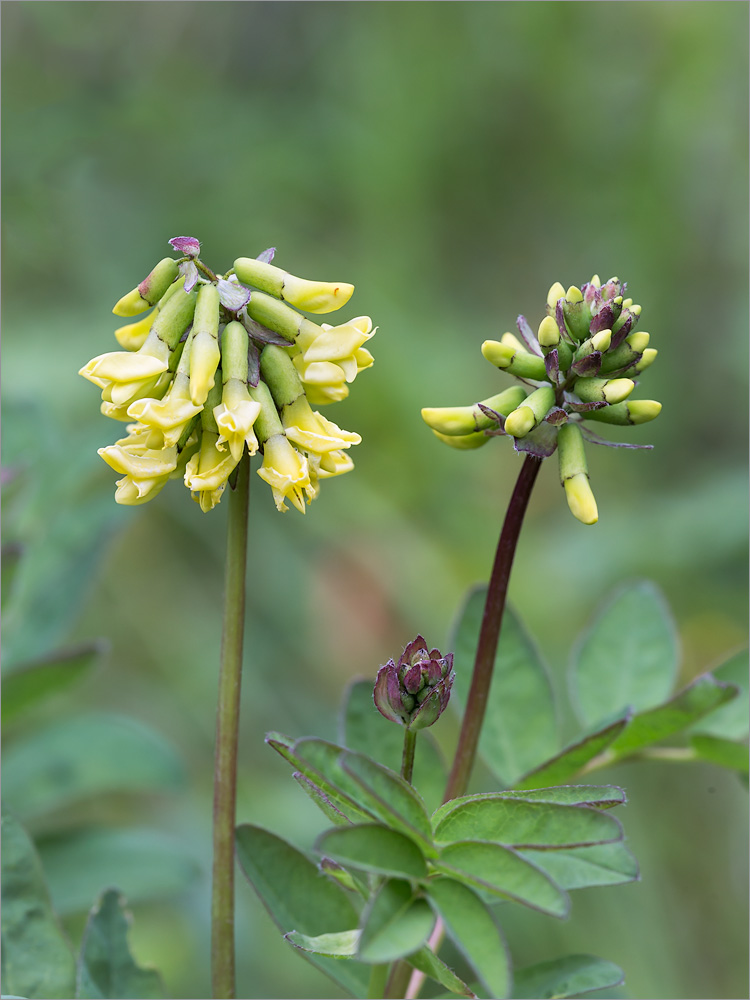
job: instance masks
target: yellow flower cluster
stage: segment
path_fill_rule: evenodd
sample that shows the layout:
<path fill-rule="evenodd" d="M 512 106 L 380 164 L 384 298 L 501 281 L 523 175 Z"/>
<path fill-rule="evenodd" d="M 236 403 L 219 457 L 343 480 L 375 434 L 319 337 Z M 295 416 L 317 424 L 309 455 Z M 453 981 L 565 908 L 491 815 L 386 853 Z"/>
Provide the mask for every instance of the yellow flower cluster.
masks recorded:
<path fill-rule="evenodd" d="M 244 455 L 263 454 L 258 474 L 270 486 L 277 509 L 285 512 L 288 500 L 301 512 L 319 494 L 319 480 L 349 472 L 354 466 L 347 449 L 361 441 L 359 434 L 343 430 L 313 408 L 345 398 L 356 375 L 374 362 L 364 345 L 374 333 L 370 318 L 363 316 L 338 326 L 318 325 L 296 310 L 325 314 L 346 305 L 353 292 L 353 285 L 300 279 L 271 264 L 274 251 L 267 251 L 257 259 L 239 258 L 227 276 L 216 276 L 199 258 L 200 242 L 189 236 L 169 241 L 183 258 L 161 260 L 147 277 L 113 307 L 116 316 L 131 317 L 153 308 L 147 316 L 114 331 L 122 350 L 93 357 L 78 373 L 102 389 L 102 414 L 127 423 L 127 435 L 98 453 L 118 474 L 116 502 L 135 506 L 156 497 L 169 479 L 181 478 L 204 512 L 217 505 L 232 473 Z"/>

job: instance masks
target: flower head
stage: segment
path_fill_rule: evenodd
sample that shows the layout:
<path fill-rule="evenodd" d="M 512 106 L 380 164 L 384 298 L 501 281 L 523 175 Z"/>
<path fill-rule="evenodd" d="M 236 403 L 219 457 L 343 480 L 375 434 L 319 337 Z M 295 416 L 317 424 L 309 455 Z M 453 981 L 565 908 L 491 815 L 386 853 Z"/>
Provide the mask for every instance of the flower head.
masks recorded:
<path fill-rule="evenodd" d="M 391 721 L 402 724 L 413 730 L 418 730 L 432 725 L 447 707 L 454 678 L 452 652 L 443 657 L 438 649 L 429 650 L 423 636 L 418 636 L 406 646 L 397 664 L 391 659 L 378 672 L 374 692 L 374 702 L 381 714 Z"/>
<path fill-rule="evenodd" d="M 372 364 L 372 356 L 361 346 L 374 333 L 369 317 L 360 317 L 337 327 L 319 326 L 296 311 L 329 312 L 346 304 L 354 287 L 342 282 L 318 282 L 296 277 L 270 263 L 276 251 L 266 250 L 255 259 L 239 258 L 229 275 L 217 275 L 200 260 L 200 242 L 193 237 L 175 237 L 168 242 L 183 259 L 165 258 L 114 307 L 117 315 L 130 317 L 155 307 L 149 314 L 116 330 L 115 336 L 123 350 L 98 355 L 79 371 L 102 391 L 101 413 L 118 421 L 133 421 L 126 437 L 98 451 L 102 458 L 125 477 L 118 481 L 115 499 L 122 504 L 141 504 L 156 496 L 170 478 L 181 477 L 205 512 L 218 504 L 231 473 L 246 453 L 264 455 L 258 474 L 270 485 L 277 509 L 285 511 L 289 500 L 300 512 L 320 491 L 319 481 L 351 471 L 354 464 L 345 451 L 362 440 L 358 434 L 342 429 L 309 406 L 343 399 L 357 373 Z"/>
<path fill-rule="evenodd" d="M 423 408 L 422 417 L 440 440 L 462 450 L 479 447 L 488 436 L 505 435 L 513 439 L 515 450 L 545 459 L 558 450 L 561 480 L 571 512 L 583 523 L 594 524 L 599 516 L 589 483 L 583 441 L 609 445 L 589 428 L 588 421 L 632 426 L 656 418 L 662 405 L 655 400 L 631 400 L 637 377 L 654 362 L 657 352 L 649 346 L 649 333 L 634 330 L 642 309 L 626 296 L 626 286 L 616 276 L 603 284 L 596 274 L 589 283 L 565 289 L 558 281 L 549 289 L 545 314 L 535 334 L 524 316 L 517 317 L 519 336 L 505 332 L 500 341 L 488 340 L 482 344 L 482 354 L 492 364 L 519 380 L 520 385 L 469 407 Z M 614 447 L 642 448 L 651 446 L 616 443 Z"/>

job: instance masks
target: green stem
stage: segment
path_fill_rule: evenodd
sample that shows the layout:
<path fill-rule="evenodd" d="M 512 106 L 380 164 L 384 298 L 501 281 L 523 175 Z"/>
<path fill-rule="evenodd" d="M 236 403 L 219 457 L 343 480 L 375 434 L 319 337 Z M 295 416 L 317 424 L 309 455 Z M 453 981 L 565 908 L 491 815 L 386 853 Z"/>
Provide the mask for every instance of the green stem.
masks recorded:
<path fill-rule="evenodd" d="M 231 1000 L 235 995 L 234 886 L 234 833 L 236 814 L 237 761 L 240 693 L 245 611 L 245 586 L 247 551 L 250 460 L 246 454 L 239 464 L 236 485 L 229 493 L 228 523 L 224 607 L 215 750 L 213 836 L 212 937 L 211 941 L 212 995 L 217 1000 Z"/>
<path fill-rule="evenodd" d="M 395 998 L 404 996 L 412 974 L 412 968 L 404 960 L 398 960 L 392 967 L 387 980 L 384 984 L 385 988 L 382 994 L 383 998 Z M 406 728 L 404 735 L 404 742 L 402 760 L 401 777 L 411 785 L 412 781 L 417 732 Z"/>
<path fill-rule="evenodd" d="M 383 998 L 393 1000 L 404 997 L 408 988 L 412 972 L 411 966 L 405 960 L 400 960 L 394 964 L 388 979 L 385 989 L 383 993 Z"/>
<path fill-rule="evenodd" d="M 384 992 L 388 975 L 389 964 L 372 965 L 367 994 L 368 1000 L 379 1000 L 384 996 Z"/>
<path fill-rule="evenodd" d="M 414 763 L 417 732 L 407 728 L 404 735 L 404 742 L 402 760 L 401 775 L 404 780 L 410 784 L 412 783 L 412 779 Z"/>
<path fill-rule="evenodd" d="M 475 759 L 490 688 L 511 569 L 522 524 L 533 486 L 541 465 L 541 459 L 527 455 L 520 472 L 509 503 L 499 540 L 488 588 L 471 683 L 457 748 L 444 796 L 444 802 L 460 796 L 466 792 Z"/>

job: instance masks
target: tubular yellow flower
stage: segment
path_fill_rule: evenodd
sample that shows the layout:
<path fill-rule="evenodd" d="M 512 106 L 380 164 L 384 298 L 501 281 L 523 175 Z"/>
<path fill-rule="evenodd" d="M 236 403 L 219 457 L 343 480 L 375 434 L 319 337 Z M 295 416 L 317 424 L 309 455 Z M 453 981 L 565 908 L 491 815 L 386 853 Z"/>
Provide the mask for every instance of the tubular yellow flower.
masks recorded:
<path fill-rule="evenodd" d="M 188 462 L 185 473 L 185 485 L 193 492 L 200 492 L 206 490 L 215 491 L 224 487 L 229 476 L 238 462 L 229 451 L 221 451 L 217 448 L 218 434 L 203 427 L 200 449 Z"/>
<path fill-rule="evenodd" d="M 158 313 L 158 309 L 139 320 L 131 324 L 127 324 L 115 330 L 114 335 L 118 342 L 125 350 L 133 352 L 137 351 L 142 347 L 146 340 L 152 324 Z"/>
<path fill-rule="evenodd" d="M 98 453 L 106 463 L 117 472 L 141 480 L 151 480 L 167 476 L 175 469 L 177 462 L 177 447 L 161 448 L 161 435 L 142 425 L 135 424 L 128 427 L 128 437 L 119 440 L 113 445 L 98 449 Z"/>
<path fill-rule="evenodd" d="M 224 383 L 221 403 L 212 410 L 219 430 L 217 447 L 221 452 L 226 449 L 227 443 L 235 462 L 239 462 L 246 444 L 251 457 L 258 451 L 258 441 L 252 427 L 261 411 L 261 405 L 250 398 L 246 384 L 239 379 L 232 378 Z"/>
<path fill-rule="evenodd" d="M 318 405 L 341 400 L 348 395 L 347 383 L 352 383 L 358 373 L 372 365 L 373 357 L 362 345 L 376 333 L 368 316 L 362 316 L 335 327 L 323 323 L 319 328 L 312 324 L 306 325 L 299 334 L 293 359 L 301 379 L 312 391 L 308 394 L 312 403 Z"/>
<path fill-rule="evenodd" d="M 327 313 L 338 310 L 348 302 L 354 290 L 354 286 L 347 283 L 336 283 L 316 281 L 297 277 L 266 261 L 248 258 L 238 258 L 234 264 L 235 272 L 241 282 L 248 284 L 281 299 L 302 310 L 314 313 Z"/>
<path fill-rule="evenodd" d="M 288 498 L 301 513 L 305 513 L 305 494 L 308 503 L 314 498 L 316 491 L 311 483 L 307 459 L 297 451 L 282 433 L 277 433 L 264 442 L 264 457 L 262 466 L 258 471 L 258 475 L 270 485 L 277 509 L 284 512 L 288 509 L 284 501 Z"/>
<path fill-rule="evenodd" d="M 166 484 L 170 477 L 167 475 L 153 479 L 138 479 L 127 475 L 116 483 L 117 489 L 115 495 L 115 500 L 118 504 L 131 506 L 144 504 L 155 497 Z"/>
<path fill-rule="evenodd" d="M 148 354 L 125 352 L 108 352 L 94 358 L 79 370 L 79 374 L 99 387 L 105 389 L 113 385 L 124 383 L 144 382 L 166 371 L 168 367 L 168 352 L 162 357 L 156 357 Z"/>
<path fill-rule="evenodd" d="M 312 410 L 305 395 L 301 395 L 293 403 L 283 408 L 282 419 L 286 437 L 294 444 L 305 451 L 320 454 L 347 449 L 353 444 L 361 443 L 361 435 L 343 430 L 320 414 Z"/>

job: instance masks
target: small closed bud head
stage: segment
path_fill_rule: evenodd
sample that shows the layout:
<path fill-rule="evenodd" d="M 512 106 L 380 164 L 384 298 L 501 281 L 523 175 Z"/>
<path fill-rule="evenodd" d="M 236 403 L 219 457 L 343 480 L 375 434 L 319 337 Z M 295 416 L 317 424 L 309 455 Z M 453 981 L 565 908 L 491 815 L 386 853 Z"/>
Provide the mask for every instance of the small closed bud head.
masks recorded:
<path fill-rule="evenodd" d="M 583 295 L 581 291 L 577 286 L 571 285 L 568 289 L 565 295 L 566 300 L 571 303 L 574 303 L 583 301 Z"/>
<path fill-rule="evenodd" d="M 384 717 L 415 731 L 432 725 L 447 707 L 454 678 L 452 652 L 444 656 L 436 649 L 429 649 L 422 636 L 418 636 L 407 645 L 397 663 L 392 659 L 379 670 L 375 684 L 374 693 L 375 705 Z"/>
<path fill-rule="evenodd" d="M 596 502 L 591 489 L 587 474 L 580 473 L 568 479 L 563 483 L 569 508 L 572 514 L 583 524 L 590 525 L 598 522 L 598 512 Z"/>

